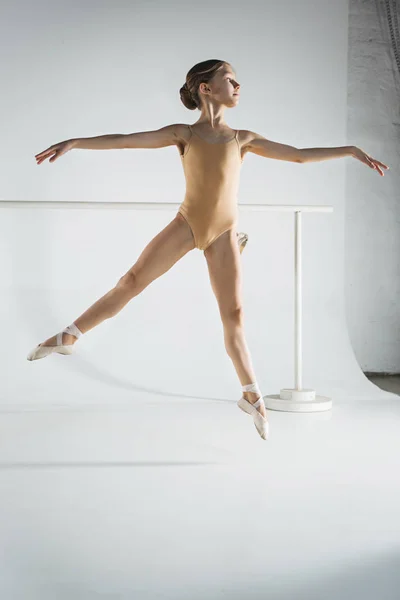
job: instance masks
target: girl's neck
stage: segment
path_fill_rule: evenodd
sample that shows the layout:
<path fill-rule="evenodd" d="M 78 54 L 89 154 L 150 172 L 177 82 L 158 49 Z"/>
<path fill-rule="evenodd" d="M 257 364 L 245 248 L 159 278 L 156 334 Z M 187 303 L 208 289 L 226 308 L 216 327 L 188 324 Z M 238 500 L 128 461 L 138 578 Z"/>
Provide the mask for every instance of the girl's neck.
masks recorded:
<path fill-rule="evenodd" d="M 217 131 L 228 127 L 227 123 L 224 120 L 224 115 L 225 107 L 219 104 L 214 103 L 210 101 L 203 101 L 201 113 L 198 120 L 195 124 L 203 125 Z"/>

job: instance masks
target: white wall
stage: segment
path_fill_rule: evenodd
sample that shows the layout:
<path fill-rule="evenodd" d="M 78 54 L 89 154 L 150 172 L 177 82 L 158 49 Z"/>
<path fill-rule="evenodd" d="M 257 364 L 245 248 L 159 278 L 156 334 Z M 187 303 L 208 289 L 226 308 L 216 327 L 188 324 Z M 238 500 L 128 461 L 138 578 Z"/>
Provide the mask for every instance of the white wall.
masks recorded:
<path fill-rule="evenodd" d="M 400 373 L 400 337 L 399 314 L 400 279 L 400 242 L 399 227 L 400 219 L 399 124 L 400 74 L 397 69 L 390 41 L 390 35 L 384 0 L 367 1 L 350 0 L 349 11 L 348 106 L 347 136 L 349 144 L 354 143 L 372 156 L 391 166 L 383 179 L 371 171 L 366 173 L 350 164 L 346 164 L 346 216 L 345 271 L 346 311 L 350 338 L 358 360 L 364 372 Z"/>
<path fill-rule="evenodd" d="M 55 2 L 40 0 L 34 4 L 19 1 L 2 8 L 1 42 L 11 58 L 0 66 L 5 93 L 0 96 L 1 115 L 5 115 L 0 153 L 2 164 L 1 196 L 3 200 L 181 202 L 184 194 L 184 179 L 177 149 L 104 151 L 74 151 L 52 164 L 35 165 L 34 155 L 57 141 L 73 137 L 146 130 L 177 122 L 193 123 L 199 116 L 181 105 L 178 92 L 188 70 L 194 63 L 213 57 L 232 62 L 242 87 L 240 106 L 225 115 L 229 126 L 254 130 L 271 139 L 300 147 L 339 146 L 362 143 L 364 138 L 346 134 L 347 106 L 348 1 L 322 0 L 232 3 L 156 2 Z M 171 211 L 135 211 L 3 209 L 1 222 L 2 264 L 3 334 L 9 343 L 0 349 L 7 374 L 2 387 L 6 403 L 89 403 L 131 401 L 140 390 L 187 398 L 237 398 L 241 386 L 223 346 L 222 324 L 209 282 L 204 255 L 195 249 L 113 318 L 87 333 L 78 343 L 74 357 L 55 356 L 32 363 L 25 360 L 29 349 L 69 324 L 119 280 L 153 236 L 173 218 Z M 347 331 L 344 296 L 345 173 L 383 193 L 390 183 L 351 158 L 300 165 L 247 155 L 243 165 L 239 197 L 241 203 L 334 205 L 333 215 L 303 215 L 303 295 L 304 387 L 335 398 L 341 395 L 386 395 L 365 378 L 355 358 Z M 251 236 L 243 256 L 246 332 L 258 380 L 264 394 L 278 393 L 282 387 L 293 387 L 293 215 L 285 213 L 241 214 L 240 228 Z"/>

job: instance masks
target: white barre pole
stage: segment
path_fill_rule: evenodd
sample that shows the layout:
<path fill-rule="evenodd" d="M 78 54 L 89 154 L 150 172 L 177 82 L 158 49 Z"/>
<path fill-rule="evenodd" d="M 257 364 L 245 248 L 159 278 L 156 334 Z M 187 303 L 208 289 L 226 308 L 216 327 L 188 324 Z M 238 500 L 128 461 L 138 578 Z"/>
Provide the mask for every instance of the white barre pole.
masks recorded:
<path fill-rule="evenodd" d="M 301 226 L 301 212 L 296 210 L 295 215 L 295 264 L 294 268 L 295 276 L 295 355 L 295 390 L 302 390 L 302 239 L 301 235 L 302 231 Z"/>

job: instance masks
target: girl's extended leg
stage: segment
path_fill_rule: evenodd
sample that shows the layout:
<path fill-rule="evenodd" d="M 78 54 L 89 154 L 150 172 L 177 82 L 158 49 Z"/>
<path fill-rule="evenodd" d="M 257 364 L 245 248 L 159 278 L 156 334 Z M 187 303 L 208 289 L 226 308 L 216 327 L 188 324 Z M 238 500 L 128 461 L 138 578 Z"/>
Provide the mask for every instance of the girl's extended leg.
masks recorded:
<path fill-rule="evenodd" d="M 74 322 L 76 326 L 81 332 L 85 333 L 103 321 L 114 316 L 134 297 L 144 290 L 150 283 L 170 269 L 177 261 L 195 247 L 193 235 L 189 226 L 179 213 L 175 217 L 145 248 L 134 265 L 129 270 L 118 282 L 116 286 L 98 300 L 78 318 Z M 78 338 L 63 332 L 62 344 L 68 344 L 75 343 Z M 56 335 L 40 345 L 56 346 Z"/>
<path fill-rule="evenodd" d="M 232 361 L 242 386 L 256 382 L 256 378 L 252 364 L 250 354 L 245 338 L 243 319 L 242 296 L 242 283 L 240 253 L 237 242 L 235 230 L 229 230 L 223 234 L 204 251 L 207 262 L 211 285 L 217 300 L 223 325 L 225 346 L 228 354 Z M 253 404 L 258 398 L 254 392 L 244 392 L 243 397 Z M 266 409 L 262 402 L 258 410 L 266 418 Z"/>

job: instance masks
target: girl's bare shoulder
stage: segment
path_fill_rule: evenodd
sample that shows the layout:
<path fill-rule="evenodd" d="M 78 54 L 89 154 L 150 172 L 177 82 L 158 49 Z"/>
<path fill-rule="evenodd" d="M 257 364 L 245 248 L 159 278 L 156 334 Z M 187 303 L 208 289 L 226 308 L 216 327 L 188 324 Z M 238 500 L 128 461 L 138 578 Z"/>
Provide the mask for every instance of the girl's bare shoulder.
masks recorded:
<path fill-rule="evenodd" d="M 175 135 L 178 143 L 182 143 L 184 144 L 189 141 L 189 140 L 191 136 L 190 125 L 186 124 L 179 123 L 174 125 Z"/>
<path fill-rule="evenodd" d="M 257 134 L 249 130 L 238 130 L 238 137 L 241 147 L 244 148 L 250 144 L 253 139 L 257 136 Z"/>

